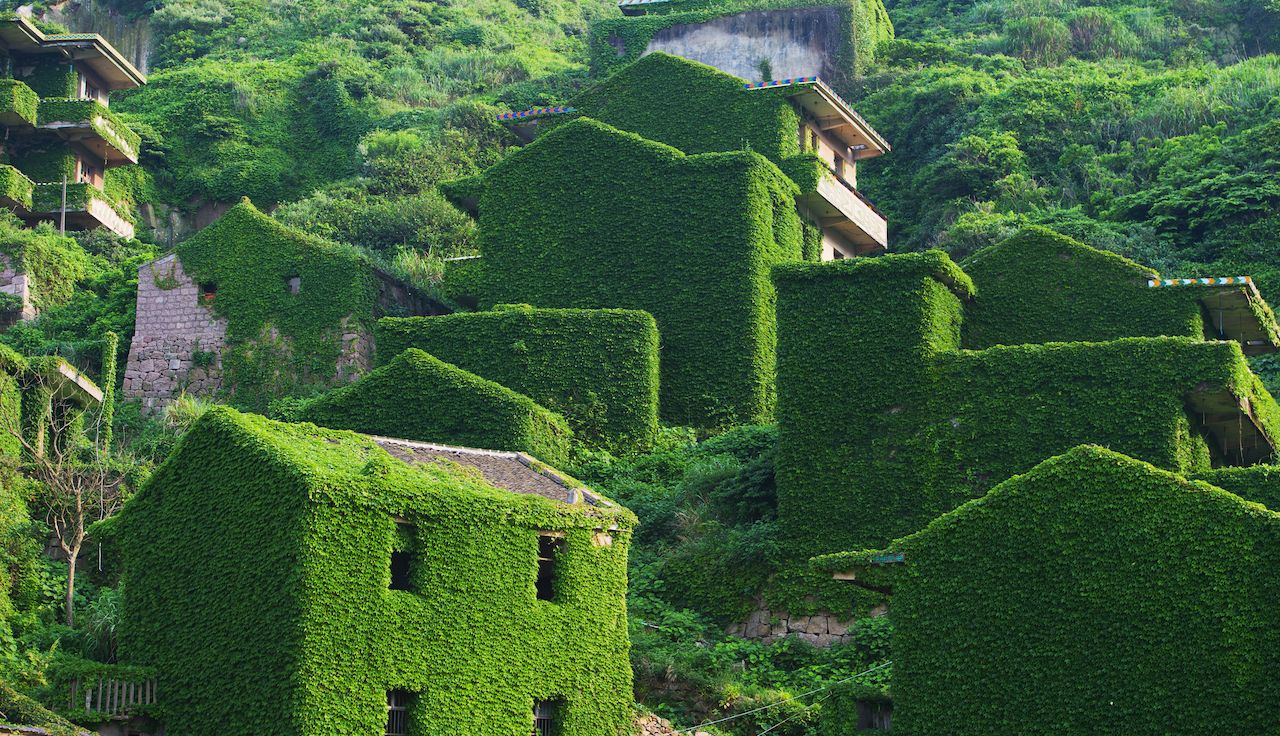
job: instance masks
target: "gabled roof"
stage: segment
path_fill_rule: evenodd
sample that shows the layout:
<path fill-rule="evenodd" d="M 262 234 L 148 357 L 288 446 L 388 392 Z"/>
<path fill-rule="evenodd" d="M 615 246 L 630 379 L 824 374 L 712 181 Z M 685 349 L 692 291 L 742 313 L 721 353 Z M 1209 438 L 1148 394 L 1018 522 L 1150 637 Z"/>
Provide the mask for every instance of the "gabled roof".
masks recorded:
<path fill-rule="evenodd" d="M 81 63 L 88 67 L 102 79 L 111 90 L 135 88 L 146 83 L 146 77 L 116 49 L 100 35 L 96 33 L 45 34 L 28 19 L 20 16 L 13 16 L 0 23 L 0 41 L 10 49 L 27 53 L 60 55 L 67 60 Z"/>
<path fill-rule="evenodd" d="M 1280 527 L 1280 514 L 1202 481 L 1195 481 L 1102 447 L 1085 445 L 1044 461 L 1026 474 L 1016 476 L 998 485 L 982 497 L 971 501 L 937 518 L 920 531 L 895 541 L 884 550 L 861 550 L 824 555 L 811 560 L 812 567 L 833 577 L 881 592 L 890 592 L 904 566 L 911 566 L 913 551 L 922 541 L 934 536 L 952 534 L 959 524 L 996 524 L 1004 528 L 1005 518 L 990 507 L 997 504 L 1009 514 L 1007 503 L 1034 504 L 1072 504 L 1080 494 L 1115 494 L 1128 491 L 1145 503 L 1152 503 L 1149 497 L 1142 497 L 1145 488 L 1164 482 L 1169 494 L 1184 493 L 1197 494 L 1204 513 L 1239 512 L 1242 517 L 1257 517 L 1260 522 Z M 1133 478 L 1131 482 L 1119 484 L 1092 480 L 1118 474 Z M 1070 476 L 1076 485 L 1061 483 L 1061 476 Z"/>
<path fill-rule="evenodd" d="M 375 436 L 369 437 L 394 457 L 410 465 L 438 464 L 442 461 L 476 469 L 487 482 L 501 489 L 517 493 L 538 495 L 552 500 L 573 504 L 586 502 L 594 506 L 610 507 L 616 505 L 594 493 L 578 481 L 565 475 L 525 453 L 468 448 Z"/>

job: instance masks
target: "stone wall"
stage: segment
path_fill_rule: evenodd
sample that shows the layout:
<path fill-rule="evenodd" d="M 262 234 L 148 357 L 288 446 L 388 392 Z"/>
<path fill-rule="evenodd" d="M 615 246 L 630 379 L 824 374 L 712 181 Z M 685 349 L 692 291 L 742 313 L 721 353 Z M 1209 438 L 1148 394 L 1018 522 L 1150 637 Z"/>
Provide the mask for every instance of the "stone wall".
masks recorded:
<path fill-rule="evenodd" d="M 10 259 L 6 256 L 0 255 L 0 292 L 20 297 L 22 301 L 22 308 L 18 311 L 0 315 L 0 326 L 9 326 L 17 322 L 31 320 L 37 316 L 37 312 L 31 299 L 30 282 L 29 276 L 24 273 L 19 273 L 10 264 Z"/>
<path fill-rule="evenodd" d="M 849 630 L 854 620 L 844 620 L 830 614 L 818 614 L 810 616 L 793 616 L 784 611 L 773 612 L 762 606 L 752 613 L 747 621 L 731 625 L 727 630 L 728 634 L 769 644 L 788 636 L 793 636 L 818 647 L 829 647 L 833 645 L 850 643 Z M 872 617 L 887 614 L 887 607 L 880 606 L 870 612 Z"/>
<path fill-rule="evenodd" d="M 222 353 L 226 345 L 227 321 L 213 313 L 212 303 L 204 301 L 200 288 L 184 271 L 176 253 L 140 267 L 135 330 L 124 375 L 123 396 L 141 401 L 144 414 L 155 414 L 182 393 L 199 396 L 213 395 L 223 388 Z M 340 325 L 341 352 L 333 376 L 322 379 L 339 384 L 356 380 L 372 368 L 374 344 L 371 332 L 348 317 Z M 378 309 L 384 313 L 411 316 L 444 313 L 444 308 L 387 275 L 375 272 L 379 279 Z M 274 350 L 287 352 L 291 346 L 270 326 L 260 338 Z"/>
<path fill-rule="evenodd" d="M 176 254 L 172 254 L 140 267 L 135 330 L 124 375 L 123 396 L 141 400 L 145 414 L 158 412 L 174 398 L 184 392 L 194 395 L 211 395 L 222 387 L 221 353 L 226 341 L 226 320 L 215 316 L 211 304 L 204 303 L 199 287 L 184 272 Z"/>
<path fill-rule="evenodd" d="M 836 67 L 840 46 L 849 30 L 835 7 L 817 7 L 747 12 L 722 17 L 701 23 L 676 25 L 656 32 L 645 49 L 644 54 L 660 51 L 701 62 L 751 82 L 764 81 L 761 67 L 767 62 L 769 80 L 818 75 L 828 80 L 841 79 L 847 72 Z"/>

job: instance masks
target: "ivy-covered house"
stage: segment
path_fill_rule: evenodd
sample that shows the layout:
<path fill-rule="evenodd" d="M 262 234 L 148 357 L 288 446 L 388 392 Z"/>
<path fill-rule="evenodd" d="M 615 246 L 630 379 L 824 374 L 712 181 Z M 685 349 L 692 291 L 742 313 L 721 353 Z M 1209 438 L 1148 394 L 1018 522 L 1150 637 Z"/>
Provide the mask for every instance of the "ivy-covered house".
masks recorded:
<path fill-rule="evenodd" d="M 755 83 L 686 58 L 656 51 L 621 69 L 582 92 L 565 108 L 546 108 L 501 115 L 500 120 L 527 139 L 576 117 L 587 117 L 692 154 L 749 150 L 758 152 L 779 166 L 798 187 L 795 202 L 805 228 L 806 257 L 833 260 L 883 252 L 888 246 L 887 218 L 858 190 L 858 163 L 890 152 L 890 144 L 818 75 L 773 77 Z M 708 207 L 709 203 L 689 203 L 690 208 Z"/>
<path fill-rule="evenodd" d="M 533 142 L 479 176 L 447 186 L 451 199 L 478 215 L 482 257 L 465 265 L 470 278 L 449 280 L 453 295 L 472 295 L 479 304 L 528 303 L 540 307 L 637 309 L 654 315 L 662 342 L 660 416 L 669 421 L 702 427 L 771 420 L 774 402 L 774 292 L 767 273 L 774 264 L 880 252 L 887 242 L 885 218 L 856 192 L 856 161 L 888 151 L 889 145 L 818 78 L 756 86 L 697 62 L 655 52 L 580 94 L 572 108 L 503 116 Z"/>
<path fill-rule="evenodd" d="M 323 240 L 277 222 L 245 200 L 164 257 L 140 267 L 135 328 L 124 379 L 124 396 L 141 400 L 145 411 L 155 411 L 184 391 L 196 395 L 233 395 L 240 403 L 264 409 L 269 399 L 350 382 L 369 369 L 373 362 L 372 328 L 378 317 L 438 314 L 445 308 L 417 290 L 381 270 L 357 249 Z"/>
<path fill-rule="evenodd" d="M 128 593 L 121 645 L 126 660 L 155 668 L 168 732 L 198 736 L 230 733 L 392 736 L 465 733 L 477 736 L 522 736 L 531 732 L 583 736 L 622 736 L 629 726 L 633 704 L 625 604 L 627 551 L 635 516 L 528 456 L 357 435 L 303 424 L 284 424 L 218 407 L 201 418 L 120 516 L 117 536 L 123 549 Z"/>
<path fill-rule="evenodd" d="M 418 348 L 440 359 L 528 397 L 566 419 L 577 441 L 621 455 L 651 450 L 658 430 L 659 338 L 655 319 L 644 311 L 615 309 L 543 309 L 522 305 L 499 305 L 490 311 L 430 317 L 384 318 L 375 327 L 378 363 L 389 362 L 408 348 Z"/>
<path fill-rule="evenodd" d="M 779 516 L 792 548 L 799 557 L 880 546 L 915 531 L 1006 479 L 1081 444 L 1096 444 L 1182 474 L 1270 462 L 1280 439 L 1280 408 L 1250 369 L 1245 354 L 1275 351 L 1280 342 L 1274 317 L 1248 278 L 1229 278 L 1167 282 L 1140 265 L 1041 229 L 1031 229 L 966 261 L 963 270 L 938 251 L 838 263 L 784 265 L 774 272 L 779 291 Z"/>
<path fill-rule="evenodd" d="M 29 222 L 50 221 L 74 230 L 104 227 L 126 238 L 135 234 L 131 214 L 112 191 L 111 168 L 138 163 L 141 138 L 109 110 L 109 92 L 138 87 L 146 82 L 145 76 L 99 35 L 91 33 L 45 34 L 25 18 L 14 16 L 0 21 L 0 58 L 4 59 L 0 79 L 0 124 L 6 129 L 0 161 L 0 204 Z"/>
<path fill-rule="evenodd" d="M 1274 573 L 1280 561 L 1280 514 L 1213 484 L 1223 477 L 1257 489 L 1268 473 L 1247 469 L 1178 474 L 1097 446 L 1082 446 L 1043 462 L 882 549 L 819 557 L 817 567 L 890 597 L 890 614 L 894 623 L 893 728 L 906 733 L 987 736 L 1060 733 L 1123 736 L 1134 734 L 1262 734 L 1280 731 L 1280 679 L 1280 585 Z"/>

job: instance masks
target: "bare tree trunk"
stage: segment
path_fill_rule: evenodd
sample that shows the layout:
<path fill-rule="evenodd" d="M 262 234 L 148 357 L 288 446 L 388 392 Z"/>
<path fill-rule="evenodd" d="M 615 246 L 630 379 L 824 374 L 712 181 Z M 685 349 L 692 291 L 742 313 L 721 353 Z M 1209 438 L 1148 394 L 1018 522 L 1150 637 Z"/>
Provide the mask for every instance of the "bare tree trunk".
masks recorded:
<path fill-rule="evenodd" d="M 69 627 L 74 627 L 74 594 L 78 552 L 78 544 L 75 552 L 70 554 L 68 560 L 67 588 L 64 606 L 66 625 Z"/>

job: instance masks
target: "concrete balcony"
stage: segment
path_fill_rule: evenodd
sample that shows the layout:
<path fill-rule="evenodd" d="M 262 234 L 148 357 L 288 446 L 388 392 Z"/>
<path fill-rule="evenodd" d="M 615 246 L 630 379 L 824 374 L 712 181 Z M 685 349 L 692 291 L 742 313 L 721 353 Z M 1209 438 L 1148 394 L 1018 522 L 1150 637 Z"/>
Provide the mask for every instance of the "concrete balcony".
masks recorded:
<path fill-rule="evenodd" d="M 43 99 L 39 104 L 38 127 L 56 132 L 65 140 L 78 143 L 111 166 L 137 163 L 140 150 L 140 137 L 117 118 L 104 106 L 95 100 L 67 99 Z"/>
<path fill-rule="evenodd" d="M 20 171 L 11 165 L 0 165 L 0 207 L 18 211 L 29 211 L 32 205 L 32 196 L 35 184 Z"/>
<path fill-rule="evenodd" d="M 87 230 L 103 227 L 125 238 L 133 238 L 136 228 L 109 201 L 102 191 L 86 183 L 67 184 L 65 210 L 65 222 L 68 229 Z M 36 184 L 31 213 L 22 216 L 29 221 L 50 221 L 60 225 L 64 217 L 61 183 Z"/>
<path fill-rule="evenodd" d="M 820 177 L 815 191 L 806 193 L 797 198 L 799 208 L 823 229 L 824 240 L 831 239 L 838 247 L 838 251 L 852 251 L 851 255 L 873 254 L 886 250 L 888 245 L 887 220 L 878 210 L 849 184 L 836 176 L 833 172 L 827 171 Z"/>
<path fill-rule="evenodd" d="M 11 79 L 0 79 L 0 125 L 7 127 L 21 127 L 29 128 L 36 125 L 38 113 L 39 99 L 35 92 L 22 82 Z"/>

